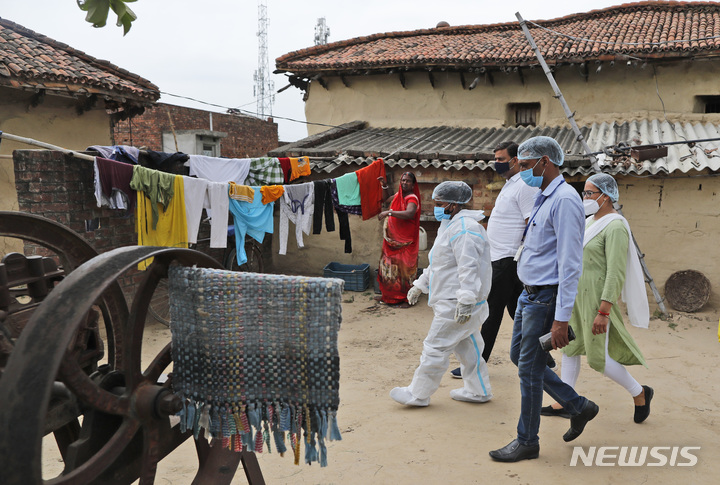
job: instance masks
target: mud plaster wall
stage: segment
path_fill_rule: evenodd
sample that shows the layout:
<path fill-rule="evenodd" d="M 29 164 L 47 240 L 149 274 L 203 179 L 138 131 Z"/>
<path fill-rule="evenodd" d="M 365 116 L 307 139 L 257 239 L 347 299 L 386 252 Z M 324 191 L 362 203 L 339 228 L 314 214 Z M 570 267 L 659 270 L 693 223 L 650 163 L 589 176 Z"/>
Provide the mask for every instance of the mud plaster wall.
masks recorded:
<path fill-rule="evenodd" d="M 310 83 L 305 111 L 308 122 L 337 125 L 356 120 L 366 121 L 373 127 L 406 127 L 455 126 L 474 128 L 488 128 L 508 126 L 508 103 L 540 103 L 538 126 L 555 126 L 568 124 L 563 111 L 541 69 L 522 69 L 522 77 L 516 73 L 494 73 L 492 84 L 488 77 L 481 77 L 475 90 L 463 89 L 459 73 L 433 72 L 435 86 L 431 85 L 427 73 L 405 73 L 405 88 L 396 74 L 379 74 L 346 77 L 347 87 L 339 77 L 324 76 L 327 90 L 314 81 Z M 694 113 L 696 96 L 720 95 L 717 78 L 720 73 L 720 64 L 716 61 L 686 61 L 644 67 L 633 65 L 603 63 L 600 72 L 596 72 L 598 65 L 592 64 L 586 81 L 578 65 L 554 67 L 554 76 L 579 125 L 588 125 L 594 122 L 626 121 L 641 118 L 667 118 L 673 121 L 720 122 L 720 113 Z M 321 125 L 308 124 L 308 133 L 312 135 L 328 129 Z"/>
<path fill-rule="evenodd" d="M 702 272 L 711 282 L 712 289 L 706 309 L 720 307 L 720 249 L 718 245 L 720 238 L 720 178 L 707 174 L 699 175 L 695 173 L 690 176 L 655 178 L 618 177 L 621 209 L 629 222 L 654 280 L 661 294 L 664 295 L 664 285 L 668 277 L 676 271 L 691 269 Z M 655 309 L 653 296 L 649 293 L 651 310 Z"/>
<path fill-rule="evenodd" d="M 700 271 L 711 281 L 712 289 L 706 309 L 720 307 L 720 250 L 717 243 L 720 238 L 720 178 L 695 172 L 692 176 L 645 178 L 618 176 L 621 209 L 629 222 L 660 294 L 664 296 L 665 281 L 674 272 L 689 269 Z M 278 233 L 273 234 L 273 252 L 272 259 L 274 271 L 321 276 L 324 266 L 333 261 L 356 265 L 368 263 L 372 271 L 376 270 L 380 255 L 382 236 L 381 224 L 375 219 L 362 221 L 360 217 L 350 215 L 350 222 L 353 244 L 353 254 L 345 254 L 337 231 L 304 237 L 305 248 L 299 249 L 295 241 L 294 225 L 290 224 L 287 256 L 277 255 Z M 484 209 L 489 215 L 499 190 L 496 184 L 500 179 L 493 171 L 477 172 L 473 171 L 447 172 L 443 170 L 415 171 L 421 186 L 424 220 L 421 225 L 428 231 L 428 250 L 419 253 L 419 267 L 427 267 L 428 255 L 438 224 L 431 220 L 432 204 L 430 198 L 434 185 L 445 178 L 473 182 L 474 196 L 472 209 Z M 651 313 L 658 307 L 648 285 L 647 290 Z M 389 170 L 397 181 L 404 170 Z M 568 177 L 568 181 L 583 182 L 586 177 Z M 314 174 L 312 178 L 328 178 Z M 333 178 L 341 175 L 333 172 Z M 666 303 L 670 312 L 674 310 Z"/>
<path fill-rule="evenodd" d="M 75 109 L 76 101 L 47 95 L 39 105 L 32 107 L 32 94 L 0 87 L 0 97 L 2 104 L 0 111 L 0 130 L 15 135 L 34 139 L 73 150 L 82 150 L 91 145 L 110 145 L 110 125 L 109 116 L 101 109 L 95 109 L 78 115 Z M 0 210 L 19 210 L 18 197 L 15 186 L 15 171 L 12 159 L 1 158 L 0 163 Z M 23 150 L 33 148 L 27 145 L 3 139 L 0 148 L 0 154 L 9 155 L 16 149 Z M 22 251 L 22 245 L 10 239 L 0 237 L 0 252 Z"/>

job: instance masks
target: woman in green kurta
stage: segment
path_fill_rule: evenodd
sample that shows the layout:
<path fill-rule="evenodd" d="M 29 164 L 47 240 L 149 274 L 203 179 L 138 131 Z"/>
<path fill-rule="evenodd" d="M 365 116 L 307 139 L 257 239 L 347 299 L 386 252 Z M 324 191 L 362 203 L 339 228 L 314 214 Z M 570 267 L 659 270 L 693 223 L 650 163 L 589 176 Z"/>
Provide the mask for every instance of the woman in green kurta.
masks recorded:
<path fill-rule="evenodd" d="M 629 249 L 631 244 L 629 227 L 626 220 L 612 207 L 618 199 L 618 189 L 615 180 L 608 174 L 595 174 L 586 181 L 583 197 L 587 215 L 593 215 L 587 218 L 583 254 L 583 267 L 570 324 L 578 337 L 563 349 L 561 379 L 574 387 L 580 370 L 580 356 L 585 354 L 591 368 L 602 373 L 624 387 L 632 395 L 635 405 L 634 422 L 639 423 L 648 418 L 650 403 L 654 393 L 650 386 L 642 386 L 625 370 L 625 365 L 647 365 L 639 348 L 625 326 L 617 302 L 626 284 L 626 269 L 635 267 L 628 264 L 628 258 L 637 258 Z M 567 416 L 558 404 L 543 407 L 543 415 Z M 645 308 L 647 304 L 643 281 L 641 290 L 645 298 Z"/>

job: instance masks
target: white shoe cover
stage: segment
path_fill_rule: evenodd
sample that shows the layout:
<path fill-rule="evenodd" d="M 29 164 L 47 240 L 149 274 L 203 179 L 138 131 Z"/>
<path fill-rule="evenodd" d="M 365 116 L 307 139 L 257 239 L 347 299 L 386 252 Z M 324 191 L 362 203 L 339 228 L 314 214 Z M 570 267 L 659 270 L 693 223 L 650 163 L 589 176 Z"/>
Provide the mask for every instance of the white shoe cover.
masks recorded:
<path fill-rule="evenodd" d="M 390 397 L 397 402 L 401 404 L 413 406 L 423 407 L 429 405 L 430 400 L 429 398 L 423 399 L 419 399 L 414 397 L 408 389 L 407 387 L 397 387 L 392 389 L 390 393 Z"/>
<path fill-rule="evenodd" d="M 479 395 L 475 395 L 470 393 L 464 388 L 458 388 L 450 391 L 450 395 L 452 399 L 459 401 L 469 402 L 476 403 L 481 403 L 489 401 L 492 397 L 492 395 L 485 396 Z"/>

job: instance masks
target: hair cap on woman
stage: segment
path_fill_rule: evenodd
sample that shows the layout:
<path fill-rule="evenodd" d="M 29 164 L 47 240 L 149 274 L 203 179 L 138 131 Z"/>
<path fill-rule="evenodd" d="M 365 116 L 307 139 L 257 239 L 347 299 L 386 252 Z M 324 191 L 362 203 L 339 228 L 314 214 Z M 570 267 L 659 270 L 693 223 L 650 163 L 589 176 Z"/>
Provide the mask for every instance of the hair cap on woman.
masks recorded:
<path fill-rule="evenodd" d="M 603 173 L 599 173 L 591 176 L 586 181 L 596 186 L 601 192 L 609 197 L 613 202 L 617 202 L 619 198 L 619 192 L 617 184 L 615 180 L 611 175 Z"/>

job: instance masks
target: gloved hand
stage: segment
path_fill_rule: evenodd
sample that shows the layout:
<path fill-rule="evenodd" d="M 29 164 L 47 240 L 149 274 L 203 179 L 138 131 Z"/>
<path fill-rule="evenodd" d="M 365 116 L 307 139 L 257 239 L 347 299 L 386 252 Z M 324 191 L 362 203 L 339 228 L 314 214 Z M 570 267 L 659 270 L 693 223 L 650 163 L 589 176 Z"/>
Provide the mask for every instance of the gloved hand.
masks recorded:
<path fill-rule="evenodd" d="M 456 323 L 461 324 L 465 324 L 470 318 L 473 310 L 476 304 L 465 304 L 458 302 L 456 308 L 455 315 L 455 319 Z"/>
<path fill-rule="evenodd" d="M 419 287 L 415 286 L 412 286 L 408 292 L 407 294 L 407 298 L 408 302 L 411 306 L 416 304 L 418 301 L 419 297 L 422 293 L 422 291 Z"/>

